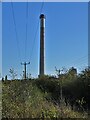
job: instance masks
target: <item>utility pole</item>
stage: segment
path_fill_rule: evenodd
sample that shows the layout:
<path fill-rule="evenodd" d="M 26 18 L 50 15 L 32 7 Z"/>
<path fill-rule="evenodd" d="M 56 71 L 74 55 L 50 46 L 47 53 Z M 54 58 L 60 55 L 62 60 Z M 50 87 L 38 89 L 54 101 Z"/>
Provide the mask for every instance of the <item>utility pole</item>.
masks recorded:
<path fill-rule="evenodd" d="M 60 102 L 61 114 L 61 119 L 63 116 L 63 99 L 62 86 L 62 77 L 61 80 L 60 78 L 61 72 L 61 70 L 56 68 L 57 67 L 55 67 L 58 77 L 58 79 L 60 79 L 60 82 L 59 84 L 60 88 Z"/>
<path fill-rule="evenodd" d="M 24 65 L 24 77 L 25 81 L 27 77 L 26 76 L 27 71 L 26 73 L 26 67 L 29 63 L 30 65 L 30 62 L 26 63 L 26 62 L 20 64 L 23 65 Z"/>

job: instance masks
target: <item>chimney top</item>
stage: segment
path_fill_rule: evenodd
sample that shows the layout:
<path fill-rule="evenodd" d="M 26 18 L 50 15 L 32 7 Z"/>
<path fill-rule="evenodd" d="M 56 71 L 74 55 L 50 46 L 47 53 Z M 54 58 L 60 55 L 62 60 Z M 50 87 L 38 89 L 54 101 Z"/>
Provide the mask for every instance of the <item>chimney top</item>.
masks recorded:
<path fill-rule="evenodd" d="M 45 16 L 46 15 L 42 14 L 40 15 L 40 19 L 43 18 L 45 18 Z"/>

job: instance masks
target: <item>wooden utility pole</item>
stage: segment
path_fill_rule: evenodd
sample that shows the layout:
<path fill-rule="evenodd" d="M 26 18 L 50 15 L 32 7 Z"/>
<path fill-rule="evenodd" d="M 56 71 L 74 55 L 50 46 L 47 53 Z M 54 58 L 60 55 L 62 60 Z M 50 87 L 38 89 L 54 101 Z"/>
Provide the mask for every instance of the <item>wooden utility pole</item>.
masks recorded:
<path fill-rule="evenodd" d="M 58 79 L 60 79 L 60 82 L 59 84 L 60 88 L 60 104 L 61 114 L 61 118 L 63 118 L 63 99 L 62 86 L 62 77 L 61 80 L 60 78 L 61 72 L 61 70 L 56 68 L 57 67 L 55 67 L 58 77 Z"/>
<path fill-rule="evenodd" d="M 30 62 L 26 63 L 26 62 L 20 64 L 23 65 L 24 65 L 24 78 L 25 80 L 27 78 L 26 73 L 27 75 L 26 68 L 26 67 L 29 63 L 30 65 Z"/>

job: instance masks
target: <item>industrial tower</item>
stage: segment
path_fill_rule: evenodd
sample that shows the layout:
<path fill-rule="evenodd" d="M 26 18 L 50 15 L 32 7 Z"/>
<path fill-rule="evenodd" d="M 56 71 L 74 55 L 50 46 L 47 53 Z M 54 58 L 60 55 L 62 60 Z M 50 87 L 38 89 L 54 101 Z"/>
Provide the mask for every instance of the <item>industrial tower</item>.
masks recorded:
<path fill-rule="evenodd" d="M 44 75 L 44 53 L 45 55 L 44 51 L 44 47 L 45 35 L 45 16 L 46 15 L 42 14 L 40 16 L 40 62 L 39 71 L 39 75 L 40 77 Z"/>

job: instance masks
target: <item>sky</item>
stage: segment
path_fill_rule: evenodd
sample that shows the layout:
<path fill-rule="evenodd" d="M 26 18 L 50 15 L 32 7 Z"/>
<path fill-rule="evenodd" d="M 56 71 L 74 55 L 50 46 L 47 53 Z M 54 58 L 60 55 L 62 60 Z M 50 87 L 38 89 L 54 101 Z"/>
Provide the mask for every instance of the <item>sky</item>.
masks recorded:
<path fill-rule="evenodd" d="M 45 2 L 88 2 L 90 0 L 43 0 Z M 0 1 L 7 2 L 12 2 L 10 1 L 17 2 L 26 2 L 27 0 L 2 0 Z M 42 2 L 42 0 L 28 0 L 30 2 Z"/>
<path fill-rule="evenodd" d="M 42 11 L 40 13 L 40 11 L 42 4 L 41 2 L 32 2 L 28 3 L 28 18 L 27 15 L 27 8 L 26 10 L 27 3 L 19 2 L 13 3 L 13 12 L 12 10 L 12 6 L 11 2 L 6 2 L 2 3 L 2 56 L 3 76 L 7 75 L 9 74 L 9 70 L 10 68 L 14 68 L 17 72 L 19 78 L 21 73 L 22 75 L 23 67 L 20 63 L 25 61 L 28 62 L 30 61 L 30 65 L 27 66 L 27 71 L 29 74 L 30 72 L 33 77 L 37 77 L 39 73 L 39 61 L 40 35 L 40 31 L 39 27 L 40 25 L 40 21 L 39 17 L 41 13 L 44 13 L 46 17 L 45 24 L 45 74 L 56 74 L 55 69 L 55 65 L 58 69 L 62 69 L 62 67 L 70 68 L 72 66 L 79 69 L 80 70 L 86 66 L 88 65 L 88 3 L 86 2 L 49 2 L 44 2 Z M 18 38 L 18 40 L 17 40 L 15 32 L 15 24 Z M 27 29 L 27 40 L 26 37 L 26 22 L 28 26 Z M 14 11 L 15 23 L 14 25 L 13 14 L 13 13 Z M 25 56 L 25 45 L 26 47 L 26 59 Z M 36 33 L 37 30 L 37 35 Z"/>
<path fill-rule="evenodd" d="M 0 79 L 1 77 L 2 72 L 1 74 L 2 71 L 2 19 L 0 19 Z M 0 2 L 0 18 L 2 18 L 2 4 Z"/>

